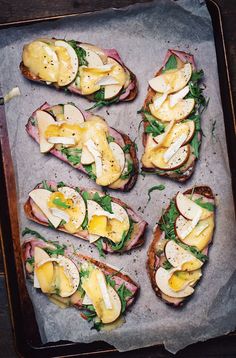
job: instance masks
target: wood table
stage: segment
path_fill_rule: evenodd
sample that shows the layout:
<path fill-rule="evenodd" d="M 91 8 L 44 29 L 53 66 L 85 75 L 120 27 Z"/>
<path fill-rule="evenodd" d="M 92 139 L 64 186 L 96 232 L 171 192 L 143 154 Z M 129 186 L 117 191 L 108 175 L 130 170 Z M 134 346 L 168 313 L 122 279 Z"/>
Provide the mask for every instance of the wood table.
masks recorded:
<path fill-rule="evenodd" d="M 53 16 L 58 16 L 71 13 L 79 13 L 87 11 L 92 11 L 105 8 L 109 6 L 121 7 L 125 5 L 135 3 L 135 0 L 94 0 L 90 1 L 84 0 L 58 0 L 52 3 L 45 0 L 21 0 L 21 2 L 14 0 L 1 0 L 0 24 L 6 24 L 23 20 L 28 20 L 46 18 Z M 229 69 L 233 95 L 234 107 L 236 108 L 236 0 L 215 0 L 221 8 L 227 55 L 228 55 Z M 229 337 L 221 337 L 202 343 L 198 343 L 186 348 L 184 351 L 178 353 L 175 357 L 236 357 L 236 335 Z M 4 281 L 4 270 L 2 256 L 0 251 L 0 356 L 3 358 L 13 358 L 17 356 L 14 350 L 14 346 L 10 321 L 7 298 Z M 122 354 L 123 357 L 144 357 L 146 358 L 171 357 L 173 356 L 162 348 L 157 352 L 153 352 L 151 348 L 144 352 L 140 350 L 130 354 L 126 353 Z M 141 0 L 138 2 L 145 2 L 145 0 Z"/>

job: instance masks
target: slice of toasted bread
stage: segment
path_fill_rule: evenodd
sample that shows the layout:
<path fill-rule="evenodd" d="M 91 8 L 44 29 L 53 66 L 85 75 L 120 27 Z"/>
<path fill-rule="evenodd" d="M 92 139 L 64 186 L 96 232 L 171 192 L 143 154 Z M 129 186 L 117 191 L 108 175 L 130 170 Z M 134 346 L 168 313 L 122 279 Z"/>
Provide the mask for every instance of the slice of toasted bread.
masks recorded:
<path fill-rule="evenodd" d="M 179 182 L 184 182 L 190 178 L 194 171 L 197 159 L 198 159 L 194 150 L 190 142 L 191 149 L 190 154 L 188 161 L 179 168 L 171 170 L 161 170 L 153 164 L 148 167 L 143 162 L 142 170 L 148 172 L 157 174 L 161 176 L 164 176 Z M 185 52 L 171 49 L 167 53 L 164 62 L 162 66 L 155 75 L 155 77 L 161 74 L 164 68 L 170 57 L 174 55 L 179 63 L 190 63 L 193 71 L 196 71 L 196 66 L 193 55 L 189 54 Z M 152 102 L 153 98 L 156 94 L 156 93 L 149 85 L 147 93 L 142 109 L 142 114 L 144 125 L 143 138 L 143 145 L 146 149 L 148 135 L 145 131 L 149 124 L 146 118 L 144 113 L 145 111 L 150 112 L 149 105 Z M 198 149 L 200 148 L 202 135 L 200 130 L 198 130 L 196 136 L 198 144 Z M 195 107 L 193 111 L 197 108 Z"/>
<path fill-rule="evenodd" d="M 122 310 L 121 315 L 126 311 L 129 306 L 134 302 L 138 295 L 139 291 L 139 285 L 127 274 L 104 263 L 94 259 L 75 250 L 76 249 L 71 250 L 70 244 L 64 245 L 59 245 L 58 242 L 50 241 L 45 240 L 41 235 L 27 228 L 22 233 L 27 236 L 22 244 L 22 257 L 25 268 L 26 276 L 32 282 L 34 279 L 34 257 L 35 247 L 39 247 L 43 250 L 56 248 L 60 247 L 64 254 L 60 253 L 62 255 L 70 259 L 75 265 L 80 272 L 82 266 L 83 268 L 85 263 L 91 264 L 101 270 L 106 278 L 108 275 L 108 282 L 112 281 L 113 287 L 118 294 L 119 292 L 119 288 L 124 286 L 125 289 L 128 290 L 129 294 L 124 296 L 125 306 L 125 311 Z M 90 311 L 90 308 L 83 304 L 83 297 L 79 291 L 77 291 L 69 297 L 64 298 L 56 294 L 47 294 L 52 301 L 60 306 L 65 307 L 73 306 L 78 309 L 85 311 Z M 81 316 L 86 319 L 82 312 Z M 53 255 L 54 259 L 55 255 Z"/>
<path fill-rule="evenodd" d="M 146 265 L 152 287 L 158 297 L 162 299 L 166 303 L 172 306 L 177 307 L 182 306 L 185 301 L 189 299 L 191 296 L 183 298 L 177 298 L 168 296 L 161 291 L 157 285 L 155 277 L 157 269 L 162 266 L 163 261 L 167 261 L 164 252 L 164 248 L 162 253 L 158 256 L 157 254 L 158 248 L 157 246 L 160 240 L 165 238 L 165 233 L 160 229 L 160 225 L 162 221 L 162 216 L 153 231 L 153 240 L 148 250 L 148 257 Z M 186 190 L 183 194 L 198 194 L 204 197 L 208 201 L 214 205 L 214 196 L 212 190 L 207 186 L 198 186 L 191 189 Z M 208 255 L 209 247 L 212 242 L 211 240 L 208 244 L 201 252 L 204 255 Z M 170 206 L 164 211 L 163 216 L 170 210 Z M 164 243 L 166 244 L 169 240 Z"/>
<path fill-rule="evenodd" d="M 144 244 L 145 238 L 144 234 L 147 226 L 147 222 L 142 219 L 137 213 L 124 202 L 117 198 L 111 197 L 112 202 L 114 202 L 121 206 L 126 210 L 129 217 L 133 223 L 133 229 L 129 240 L 126 241 L 123 247 L 119 250 L 113 250 L 110 240 L 103 240 L 103 248 L 104 252 L 114 253 L 117 252 L 125 252 L 140 246 Z M 24 210 L 27 218 L 44 226 L 50 227 L 50 223 L 48 221 L 46 217 L 42 217 L 36 216 L 32 207 L 32 202 L 30 198 L 28 198 L 24 205 Z M 88 232 L 87 230 L 80 230 L 72 235 L 79 238 L 84 240 L 89 241 Z M 55 191 L 57 190 L 57 183 L 53 181 L 44 181 L 44 183 Z M 104 195 L 104 193 L 100 193 L 95 190 L 89 190 L 81 189 L 80 188 L 81 192 L 86 191 L 91 194 L 98 193 L 101 195 Z M 69 234 L 67 230 L 62 226 L 60 226 L 56 229 Z M 43 188 L 43 184 L 39 183 L 35 188 Z"/>
<path fill-rule="evenodd" d="M 129 70 L 125 65 L 121 59 L 118 53 L 115 49 L 102 49 L 101 47 L 100 52 L 109 58 L 116 60 L 124 69 L 128 74 L 130 78 L 129 82 L 125 85 L 119 93 L 113 98 L 104 102 L 104 105 L 109 105 L 111 104 L 125 101 L 125 102 L 134 100 L 138 92 L 138 88 L 137 79 L 134 73 Z M 26 67 L 22 61 L 20 64 L 20 70 L 23 76 L 29 80 L 38 82 L 52 86 L 58 89 L 63 89 L 81 96 L 86 97 L 91 101 L 98 102 L 96 98 L 96 92 L 90 95 L 82 95 L 81 91 L 77 87 L 71 83 L 63 87 L 59 87 L 56 83 L 50 83 L 48 84 L 37 75 L 33 73 Z M 82 42 L 76 41 L 77 46 L 84 44 Z M 59 39 L 52 38 L 54 39 L 49 39 L 49 42 L 55 41 Z M 95 46 L 87 43 L 91 48 Z"/>
<path fill-rule="evenodd" d="M 123 179 L 119 179 L 115 182 L 110 184 L 108 187 L 112 189 L 126 192 L 131 190 L 135 184 L 137 180 L 138 176 L 138 170 L 139 164 L 136 151 L 135 144 L 130 138 L 129 136 L 109 126 L 109 135 L 115 139 L 113 140 L 123 148 L 125 147 L 127 148 L 124 154 L 127 162 L 132 162 L 132 170 L 129 174 L 127 178 Z M 26 125 L 26 130 L 29 135 L 39 144 L 39 133 L 37 124 L 36 115 L 37 111 L 40 110 L 51 113 L 50 110 L 52 107 L 46 102 L 36 110 L 33 113 L 30 117 Z M 50 153 L 77 169 L 88 175 L 88 174 L 84 167 L 81 163 L 75 165 L 68 160 L 67 156 L 60 151 L 55 148 L 50 149 Z M 94 116 L 89 112 L 79 110 L 84 114 L 85 121 Z M 121 177 L 122 175 L 125 173 L 121 173 Z M 54 117 L 54 118 L 56 122 L 56 118 Z"/>

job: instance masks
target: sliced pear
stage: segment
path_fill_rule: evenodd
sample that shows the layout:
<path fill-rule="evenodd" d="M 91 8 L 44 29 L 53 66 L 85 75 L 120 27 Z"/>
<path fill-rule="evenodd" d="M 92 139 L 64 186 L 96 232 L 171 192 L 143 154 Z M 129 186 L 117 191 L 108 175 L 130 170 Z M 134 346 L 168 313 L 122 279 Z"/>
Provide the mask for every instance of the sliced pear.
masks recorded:
<path fill-rule="evenodd" d="M 158 119 L 159 119 L 164 122 L 169 122 L 174 119 L 174 120 L 179 121 L 187 117 L 192 111 L 194 107 L 195 103 L 194 99 L 190 98 L 186 99 L 183 99 L 176 104 L 173 108 L 170 107 L 169 98 L 167 98 L 167 100 L 163 103 L 159 109 L 155 108 L 153 103 L 149 104 L 149 108 L 151 112 L 152 115 Z M 155 100 L 155 97 L 152 99 Z"/>
<path fill-rule="evenodd" d="M 52 193 L 51 191 L 44 189 L 35 189 L 29 193 L 29 196 L 35 203 L 40 209 L 47 218 L 52 224 L 56 229 L 59 225 L 61 221 L 61 219 L 53 215 L 50 210 L 48 206 L 48 201 Z"/>
<path fill-rule="evenodd" d="M 41 110 L 37 110 L 36 115 L 37 122 L 39 134 L 39 138 L 40 150 L 41 153 L 45 153 L 51 150 L 54 146 L 54 144 L 48 142 L 45 137 L 45 132 L 48 126 L 52 124 L 55 124 L 55 120 L 54 119 L 50 114 L 46 112 Z"/>
<path fill-rule="evenodd" d="M 57 260 L 59 267 L 60 296 L 63 297 L 68 297 L 75 293 L 79 285 L 80 281 L 80 275 L 77 267 L 74 263 L 73 261 L 66 257 L 61 255 L 59 255 L 57 259 Z"/>
<path fill-rule="evenodd" d="M 94 163 L 95 160 L 93 155 L 92 154 L 88 149 L 86 145 L 85 144 L 82 148 L 81 160 L 81 164 L 85 165 Z"/>
<path fill-rule="evenodd" d="M 109 85 L 105 86 L 104 91 L 104 97 L 105 99 L 109 99 L 113 98 L 118 95 L 121 90 L 123 87 L 122 85 L 116 84 L 111 84 L 113 85 Z"/>
<path fill-rule="evenodd" d="M 86 60 L 88 63 L 87 67 L 95 68 L 103 65 L 103 62 L 101 58 L 96 52 L 92 50 L 87 48 L 85 51 L 86 51 L 86 57 L 85 55 Z M 81 45 L 80 47 L 82 47 Z"/>
<path fill-rule="evenodd" d="M 192 67 L 190 63 L 186 63 L 182 68 L 174 71 L 166 72 L 150 80 L 149 83 L 150 87 L 155 91 L 161 93 L 168 91 L 168 93 L 171 93 L 176 92 L 180 90 L 186 86 L 190 79 L 192 74 Z"/>
<path fill-rule="evenodd" d="M 109 145 L 110 149 L 111 149 L 114 156 L 116 160 L 119 164 L 121 169 L 121 173 L 123 171 L 125 164 L 125 156 L 124 152 L 120 146 L 116 143 L 114 142 L 110 142 Z"/>
<path fill-rule="evenodd" d="M 52 47 L 45 43 L 39 40 L 36 40 L 24 46 L 23 53 L 23 62 L 26 67 L 35 75 L 40 77 L 44 81 L 53 82 L 57 82 L 59 71 L 59 61 L 56 53 Z"/>
<path fill-rule="evenodd" d="M 67 122 L 76 123 L 83 123 L 85 119 L 82 113 L 77 107 L 69 103 L 64 105 L 64 117 Z"/>
<path fill-rule="evenodd" d="M 82 43 L 78 46 L 84 49 L 86 51 L 90 50 L 91 51 L 95 52 L 101 59 L 104 64 L 108 63 L 107 62 L 107 56 L 103 50 L 96 46 L 90 44 L 84 43 Z"/>
<path fill-rule="evenodd" d="M 169 96 L 169 103 L 171 108 L 172 108 L 181 100 L 189 93 L 189 86 L 185 86 L 183 89 Z"/>
<path fill-rule="evenodd" d="M 41 262 L 50 259 L 50 256 L 41 248 L 36 246 L 34 249 L 34 260 L 35 270 L 40 263 Z M 34 287 L 36 288 L 40 288 L 40 284 L 37 277 L 36 272 L 34 269 Z"/>
<path fill-rule="evenodd" d="M 165 152 L 163 156 L 165 162 L 168 163 L 173 157 L 184 143 L 187 137 L 188 136 L 184 133 L 182 133 L 176 140 L 175 142 L 171 144 L 171 145 Z"/>
<path fill-rule="evenodd" d="M 163 141 L 163 146 L 168 147 L 170 147 L 182 134 L 186 134 L 186 139 L 184 143 L 184 144 L 188 143 L 190 138 L 194 132 L 194 123 L 193 121 L 190 121 L 182 123 L 183 122 L 181 122 L 174 125 L 171 130 L 165 138 L 164 143 Z M 190 129 L 190 125 L 192 128 L 192 124 L 188 124 L 188 122 L 192 122 L 193 124 L 193 128 Z M 192 132 L 193 129 L 193 133 Z M 191 130 L 191 134 L 190 132 Z"/>
<path fill-rule="evenodd" d="M 180 192 L 178 192 L 175 199 L 177 208 L 181 215 L 185 218 L 189 220 L 193 220 L 200 212 L 200 218 L 202 213 L 202 208 L 193 201 L 190 199 L 185 195 Z"/>
<path fill-rule="evenodd" d="M 193 270 L 200 268 L 203 264 L 203 262 L 198 259 L 193 255 L 184 249 L 172 240 L 169 240 L 165 246 L 165 255 L 167 259 L 171 264 L 174 267 L 182 267 L 183 264 L 188 263 L 188 267 L 192 269 Z M 186 265 L 185 268 L 186 270 Z"/>
<path fill-rule="evenodd" d="M 165 101 L 167 98 L 168 94 L 166 91 L 165 93 L 157 97 L 155 97 L 155 101 L 154 99 L 153 104 L 156 110 L 158 110 Z"/>
<path fill-rule="evenodd" d="M 190 284 L 191 285 L 195 284 L 200 278 L 202 275 L 201 270 L 199 269 L 193 271 L 187 272 L 189 271 L 175 271 L 174 273 L 169 280 L 169 284 L 170 288 L 176 292 L 178 292 L 182 290 Z"/>
<path fill-rule="evenodd" d="M 169 281 L 174 273 L 174 272 L 178 270 L 179 269 L 175 268 L 170 270 L 165 270 L 164 268 L 160 267 L 159 267 L 156 272 L 155 277 L 156 283 L 159 289 L 165 294 L 171 297 L 182 298 L 190 296 L 194 291 L 192 287 L 188 285 L 184 288 L 178 291 L 177 292 L 172 289 L 169 284 Z"/>
<path fill-rule="evenodd" d="M 210 200 L 206 197 L 202 195 L 193 193 L 193 195 L 189 194 L 186 194 L 186 196 L 194 202 L 198 199 L 201 199 L 203 203 L 206 202 L 211 202 L 212 204 L 212 200 Z M 202 211 L 202 213 L 200 219 L 201 220 L 203 220 L 209 217 L 214 215 L 214 212 L 201 207 Z"/>
<path fill-rule="evenodd" d="M 85 144 L 88 149 L 91 153 L 94 158 L 96 169 L 96 174 L 97 178 L 101 177 L 103 172 L 102 156 L 100 152 L 97 150 L 97 146 L 96 145 L 92 139 L 89 139 Z"/>
<path fill-rule="evenodd" d="M 155 165 L 155 167 L 160 169 L 163 170 L 172 170 L 176 169 L 180 167 L 187 161 L 190 154 L 190 149 L 189 145 L 185 145 L 179 149 L 167 163 L 165 161 L 163 157 L 166 151 L 166 148 L 160 148 L 152 150 L 150 157 L 151 162 Z"/>
<path fill-rule="evenodd" d="M 56 51 L 59 61 L 59 71 L 58 78 L 57 82 L 59 86 L 65 86 L 72 82 L 76 78 L 79 66 L 78 57 L 75 51 L 71 45 L 65 41 L 61 40 L 57 40 L 59 41 L 55 41 Z"/>
<path fill-rule="evenodd" d="M 192 139 L 194 135 L 195 131 L 195 122 L 192 120 L 188 120 L 184 123 L 188 125 L 189 129 L 189 133 L 187 138 L 185 144 L 190 142 Z"/>
<path fill-rule="evenodd" d="M 173 119 L 171 122 L 166 125 L 164 133 L 161 134 L 157 136 L 153 137 L 153 140 L 159 145 L 155 147 L 161 147 L 159 146 L 164 145 L 165 141 L 169 134 L 172 130 L 173 126 L 175 125 L 175 121 Z M 145 146 L 148 146 L 148 142 L 147 145 Z"/>
<path fill-rule="evenodd" d="M 190 234 L 184 237 L 180 237 L 181 235 L 177 230 L 176 228 L 176 232 L 181 241 L 188 245 L 197 247 L 197 249 L 201 251 L 211 242 L 213 234 L 214 226 L 214 217 L 212 216 L 200 221 L 199 222 L 193 229 L 190 233 Z"/>

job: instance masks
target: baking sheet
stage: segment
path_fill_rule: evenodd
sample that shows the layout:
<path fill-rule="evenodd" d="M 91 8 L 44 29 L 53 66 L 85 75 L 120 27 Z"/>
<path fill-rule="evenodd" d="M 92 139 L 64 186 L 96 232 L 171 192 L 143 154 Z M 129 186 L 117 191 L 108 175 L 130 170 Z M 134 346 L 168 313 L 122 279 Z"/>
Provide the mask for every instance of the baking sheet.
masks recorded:
<path fill-rule="evenodd" d="M 127 66 L 137 75 L 140 89 L 137 99 L 131 103 L 125 103 L 96 111 L 105 117 L 109 124 L 129 134 L 134 140 L 138 135 L 139 158 L 142 152 L 141 136 L 138 132 L 138 126 L 141 116 L 136 113 L 141 107 L 146 94 L 147 82 L 160 66 L 169 47 L 191 52 L 195 57 L 198 67 L 205 70 L 206 96 L 210 97 L 209 106 L 202 119 L 203 131 L 205 135 L 195 173 L 184 186 L 153 175 L 140 176 L 137 184 L 130 193 L 111 192 L 132 206 L 141 207 L 142 214 L 149 224 L 145 245 L 141 248 L 123 255 L 108 255 L 105 261 L 127 271 L 141 286 L 140 296 L 126 316 L 126 323 L 121 327 L 111 332 L 95 332 L 80 316 L 80 312 L 73 308 L 61 310 L 41 294 L 35 292 L 31 285 L 27 285 L 30 296 L 33 302 L 43 343 L 61 340 L 68 340 L 77 342 L 106 341 L 122 351 L 163 343 L 169 351 L 175 352 L 189 344 L 227 333 L 235 328 L 236 307 L 235 303 L 236 291 L 234 266 L 236 255 L 234 233 L 234 217 L 231 184 L 219 90 L 216 60 L 211 21 L 204 2 L 196 0 L 176 2 L 165 0 L 143 5 L 135 5 L 123 10 L 108 10 L 79 17 L 0 31 L 1 61 L 1 86 L 4 93 L 16 84 L 21 88 L 22 96 L 15 99 L 6 106 L 6 113 L 10 142 L 17 179 L 20 219 L 21 227 L 30 226 L 49 239 L 70 242 L 81 249 L 81 252 L 98 257 L 97 250 L 80 240 L 43 228 L 26 220 L 24 216 L 23 205 L 29 191 L 42 179 L 54 179 L 71 184 L 92 188 L 95 184 L 72 168 L 49 155 L 40 155 L 38 146 L 26 133 L 24 127 L 30 114 L 45 101 L 54 104 L 72 101 L 81 108 L 87 108 L 91 105 L 82 98 L 27 81 L 22 77 L 18 68 L 23 44 L 35 38 L 44 36 L 79 40 L 96 44 L 108 48 L 116 47 Z M 167 206 L 170 198 L 180 189 L 184 190 L 196 184 L 208 184 L 217 196 L 217 222 L 213 246 L 210 250 L 210 261 L 204 269 L 203 277 L 197 287 L 194 295 L 184 308 L 177 310 L 167 306 L 157 298 L 152 290 L 145 267 L 147 249 L 151 241 L 151 231 L 161 214 L 162 207 Z M 152 199 L 146 207 L 148 188 L 160 183 L 165 184 L 166 189 L 161 192 L 156 191 L 152 193 Z M 215 120 L 217 125 L 212 136 L 212 128 Z"/>

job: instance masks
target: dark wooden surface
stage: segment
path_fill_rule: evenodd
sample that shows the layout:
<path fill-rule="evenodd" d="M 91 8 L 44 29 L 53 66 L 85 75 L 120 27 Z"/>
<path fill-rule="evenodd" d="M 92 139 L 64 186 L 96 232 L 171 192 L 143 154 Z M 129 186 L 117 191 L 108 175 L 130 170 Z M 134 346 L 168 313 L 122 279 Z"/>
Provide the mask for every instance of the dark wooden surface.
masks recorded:
<path fill-rule="evenodd" d="M 58 16 L 71 13 L 80 13 L 88 11 L 92 11 L 112 6 L 120 7 L 137 1 L 133 0 L 110 0 L 105 1 L 97 0 L 90 1 L 84 0 L 80 1 L 76 0 L 58 0 L 52 3 L 46 0 L 21 0 L 20 5 L 18 0 L 1 0 L 0 24 L 5 24 L 22 20 L 31 20 L 37 18 L 46 18 L 52 16 Z M 234 104 L 236 104 L 236 10 L 236 0 L 215 0 L 221 8 L 222 13 L 226 47 Z M 4 277 L 4 270 L 2 257 L 0 248 L 0 357 L 5 358 L 13 358 L 17 356 L 14 349 L 7 299 Z M 176 357 L 236 357 L 236 338 L 232 336 L 227 338 L 223 337 L 206 342 L 197 344 L 184 350 L 184 352 L 180 352 Z M 150 358 L 159 357 L 168 357 L 173 356 L 162 349 L 158 354 L 151 351 L 145 352 L 140 351 L 130 355 L 129 356 Z M 141 0 L 138 2 L 145 2 L 145 0 Z M 121 356 L 128 356 L 125 354 Z"/>

